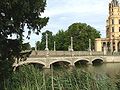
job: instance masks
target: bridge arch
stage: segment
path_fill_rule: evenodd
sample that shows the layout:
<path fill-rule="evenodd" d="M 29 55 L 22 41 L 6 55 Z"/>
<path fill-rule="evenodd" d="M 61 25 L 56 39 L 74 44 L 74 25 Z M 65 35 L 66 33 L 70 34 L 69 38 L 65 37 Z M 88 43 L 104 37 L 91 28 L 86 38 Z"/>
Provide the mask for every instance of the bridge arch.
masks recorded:
<path fill-rule="evenodd" d="M 75 66 L 82 65 L 87 65 L 88 64 L 90 60 L 85 58 L 81 58 L 76 60 L 75 59 L 74 64 Z"/>
<path fill-rule="evenodd" d="M 20 62 L 17 64 L 12 65 L 15 67 L 16 67 L 26 64 L 30 64 L 34 63 L 35 64 L 39 64 L 43 66 L 45 66 L 45 63 L 44 63 L 40 61 L 24 61 Z"/>
<path fill-rule="evenodd" d="M 92 59 L 92 63 L 93 65 L 98 64 L 102 64 L 104 61 L 105 60 L 101 57 L 97 57 Z"/>
<path fill-rule="evenodd" d="M 58 60 L 55 60 L 51 62 L 50 61 L 49 67 L 51 67 L 51 65 L 54 65 L 59 63 L 64 63 L 68 65 L 66 66 L 72 65 L 72 62 L 68 60 L 64 59 L 65 60 L 56 59 Z M 63 65 L 64 64 L 62 64 L 62 65 Z"/>
<path fill-rule="evenodd" d="M 67 63 L 72 64 L 72 62 L 68 60 L 57 60 L 59 59 L 55 60 L 51 62 L 50 61 L 50 65 L 57 62 L 69 62 Z"/>

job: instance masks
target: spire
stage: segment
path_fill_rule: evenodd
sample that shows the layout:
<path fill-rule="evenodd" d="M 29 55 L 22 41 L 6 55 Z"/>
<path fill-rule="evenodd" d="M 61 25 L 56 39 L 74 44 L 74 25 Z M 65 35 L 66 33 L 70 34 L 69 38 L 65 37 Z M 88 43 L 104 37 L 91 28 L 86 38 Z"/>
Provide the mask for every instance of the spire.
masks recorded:
<path fill-rule="evenodd" d="M 112 0 L 111 3 L 113 7 L 118 7 L 119 5 L 118 1 L 116 0 Z"/>

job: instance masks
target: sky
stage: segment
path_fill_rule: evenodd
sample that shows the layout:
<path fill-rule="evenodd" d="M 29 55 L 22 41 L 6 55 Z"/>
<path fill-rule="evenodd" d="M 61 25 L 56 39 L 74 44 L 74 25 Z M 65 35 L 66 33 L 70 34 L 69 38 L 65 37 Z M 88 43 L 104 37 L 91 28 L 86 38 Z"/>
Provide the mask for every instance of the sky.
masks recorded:
<path fill-rule="evenodd" d="M 45 9 L 46 9 L 42 15 L 42 17 L 44 16 L 49 17 L 49 21 L 45 27 L 41 30 L 41 33 L 46 31 L 47 30 L 52 31 L 55 35 L 60 29 L 67 30 L 68 27 L 72 24 L 77 22 L 86 23 L 91 26 L 97 29 L 101 33 L 101 37 L 105 37 L 106 33 L 106 27 L 105 29 L 106 24 L 106 20 L 108 16 L 108 5 L 111 0 L 47 0 L 47 4 Z M 30 42 L 30 43 L 32 47 L 35 46 L 35 42 L 38 41 L 40 41 L 42 35 L 41 34 L 38 36 L 34 34 L 31 34 L 31 36 L 30 40 L 25 39 L 25 42 Z M 26 37 L 26 34 L 25 35 Z"/>

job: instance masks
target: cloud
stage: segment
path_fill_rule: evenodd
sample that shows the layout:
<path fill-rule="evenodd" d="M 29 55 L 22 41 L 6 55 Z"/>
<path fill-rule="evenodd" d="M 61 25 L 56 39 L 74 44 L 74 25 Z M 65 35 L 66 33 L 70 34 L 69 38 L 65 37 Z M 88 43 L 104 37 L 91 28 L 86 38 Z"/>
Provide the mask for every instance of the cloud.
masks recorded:
<path fill-rule="evenodd" d="M 47 7 L 45 12 L 44 15 L 47 16 L 51 16 L 49 17 L 55 16 L 60 14 L 69 13 L 89 13 L 91 12 L 96 13 L 100 13 L 104 12 L 104 10 L 107 4 L 106 5 L 107 0 L 91 0 L 93 1 L 89 0 L 80 0 L 82 1 L 78 0 L 80 1 L 76 0 L 72 0 L 68 1 L 64 0 L 57 1 L 59 0 L 54 0 L 52 1 L 48 0 L 47 4 L 48 2 L 48 7 Z"/>
<path fill-rule="evenodd" d="M 50 18 L 48 23 L 46 27 L 42 29 L 42 31 L 49 30 L 53 32 L 54 34 L 58 32 L 58 30 L 62 29 L 66 30 L 70 24 L 71 25 L 72 23 L 79 22 L 86 23 L 94 27 L 102 33 L 102 36 L 106 37 L 105 36 L 105 32 L 106 32 L 105 28 L 106 22 L 106 18 L 108 14 L 108 5 L 110 1 L 108 0 L 47 0 L 47 6 L 45 12 L 41 15 L 44 16 L 48 16 Z M 32 43 L 36 41 L 34 40 L 40 40 L 41 37 L 32 36 L 30 41 L 32 45 L 33 46 L 35 45 Z"/>

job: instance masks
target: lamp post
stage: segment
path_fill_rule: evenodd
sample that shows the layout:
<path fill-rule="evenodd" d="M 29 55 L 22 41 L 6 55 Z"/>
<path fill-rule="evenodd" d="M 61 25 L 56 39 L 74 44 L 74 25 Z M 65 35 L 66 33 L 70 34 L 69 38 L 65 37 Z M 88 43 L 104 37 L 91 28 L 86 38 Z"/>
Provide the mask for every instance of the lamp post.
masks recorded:
<path fill-rule="evenodd" d="M 54 40 L 54 51 L 56 51 L 56 42 Z"/>
<path fill-rule="evenodd" d="M 75 51 L 73 49 L 73 37 L 71 37 L 71 51 Z"/>
<path fill-rule="evenodd" d="M 37 51 L 37 44 L 36 46 L 37 42 L 35 40 L 35 51 Z"/>
<path fill-rule="evenodd" d="M 46 32 L 46 46 L 45 51 L 49 51 L 48 46 L 48 34 Z"/>
<path fill-rule="evenodd" d="M 46 57 L 50 56 L 49 55 L 48 43 L 48 34 L 46 32 L 46 48 L 45 49 L 46 53 Z"/>
<path fill-rule="evenodd" d="M 89 50 L 91 56 L 91 39 L 89 39 Z"/>

